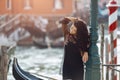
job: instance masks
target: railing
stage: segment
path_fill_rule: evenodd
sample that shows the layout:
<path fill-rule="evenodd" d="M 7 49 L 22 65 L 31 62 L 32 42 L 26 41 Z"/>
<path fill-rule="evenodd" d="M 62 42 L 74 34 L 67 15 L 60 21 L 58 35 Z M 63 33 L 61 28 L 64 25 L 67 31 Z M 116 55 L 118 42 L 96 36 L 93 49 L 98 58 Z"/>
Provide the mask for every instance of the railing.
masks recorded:
<path fill-rule="evenodd" d="M 19 17 L 22 15 L 20 14 L 16 15 L 16 16 L 12 18 L 8 21 L 0 26 L 0 31 L 4 32 L 8 31 L 14 27 L 12 26 L 19 24 L 20 22 Z"/>
<path fill-rule="evenodd" d="M 9 15 L 7 14 L 0 16 L 0 26 L 4 23 L 5 23 L 7 18 L 5 18 Z"/>
<path fill-rule="evenodd" d="M 7 14 L 0 16 L 0 20 L 7 16 Z"/>
<path fill-rule="evenodd" d="M 111 69 L 112 71 L 117 73 L 118 74 L 116 78 L 118 77 L 120 80 L 120 70 L 119 70 L 114 67 L 119 66 L 120 68 L 120 63 L 119 65 L 117 64 L 104 64 L 101 66 L 103 66 L 107 67 L 106 80 L 114 80 L 114 73 L 111 77 L 111 79 L 110 79 L 108 70 Z"/>
<path fill-rule="evenodd" d="M 101 66 L 101 80 L 120 80 L 120 70 L 117 68 L 120 67 L 120 64 L 114 64 L 113 58 L 112 54 L 114 54 L 109 51 L 111 51 L 110 47 L 111 49 L 108 37 L 107 38 L 103 38 L 105 37 L 104 32 L 104 27 L 106 26 L 102 25 L 101 26 L 101 47 L 100 51 L 101 53 L 100 54 L 102 63 Z M 116 78 L 118 79 L 115 79 Z"/>

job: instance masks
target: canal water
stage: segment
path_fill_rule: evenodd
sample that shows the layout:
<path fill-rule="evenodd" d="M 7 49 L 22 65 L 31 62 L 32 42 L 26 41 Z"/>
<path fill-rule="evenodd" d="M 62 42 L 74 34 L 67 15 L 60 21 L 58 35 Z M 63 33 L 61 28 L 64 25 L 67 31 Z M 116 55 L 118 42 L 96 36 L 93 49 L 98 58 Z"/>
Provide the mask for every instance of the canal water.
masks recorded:
<path fill-rule="evenodd" d="M 15 53 L 11 56 L 12 61 L 15 56 L 18 60 L 18 62 L 22 69 L 31 73 L 32 73 L 37 76 L 42 75 L 48 76 L 49 77 L 53 77 L 57 79 L 60 78 L 58 79 L 62 78 L 59 76 L 61 73 L 61 69 L 63 56 L 64 52 L 63 48 L 53 48 L 41 49 L 34 47 L 16 47 Z M 12 62 L 9 69 L 8 78 L 8 80 L 14 80 L 13 76 L 12 75 Z"/>
<path fill-rule="evenodd" d="M 62 80 L 60 74 L 61 76 L 61 70 L 62 64 L 64 53 L 64 49 L 62 48 L 50 48 L 42 49 L 35 47 L 16 47 L 15 53 L 11 56 L 12 61 L 15 56 L 18 60 L 18 62 L 22 69 L 31 73 L 37 76 L 42 75 L 43 75 L 54 78 L 58 80 Z M 117 56 L 118 60 L 118 64 L 120 64 L 120 48 L 119 50 L 120 46 L 120 39 L 118 39 L 117 54 L 118 52 Z M 8 78 L 8 80 L 15 80 L 12 75 L 12 62 L 9 69 Z M 100 44 L 98 44 L 99 51 L 100 53 Z M 120 70 L 120 67 L 116 68 L 119 70 Z M 104 74 L 105 76 L 105 73 Z"/>

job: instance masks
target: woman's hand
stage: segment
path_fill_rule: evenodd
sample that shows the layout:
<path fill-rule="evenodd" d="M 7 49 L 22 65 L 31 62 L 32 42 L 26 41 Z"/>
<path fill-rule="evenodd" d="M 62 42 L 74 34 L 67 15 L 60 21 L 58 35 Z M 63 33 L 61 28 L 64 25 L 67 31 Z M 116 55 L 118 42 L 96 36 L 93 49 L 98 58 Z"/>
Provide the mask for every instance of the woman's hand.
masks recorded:
<path fill-rule="evenodd" d="M 82 57 L 82 60 L 85 64 L 88 60 L 88 52 L 84 52 L 84 53 Z"/>

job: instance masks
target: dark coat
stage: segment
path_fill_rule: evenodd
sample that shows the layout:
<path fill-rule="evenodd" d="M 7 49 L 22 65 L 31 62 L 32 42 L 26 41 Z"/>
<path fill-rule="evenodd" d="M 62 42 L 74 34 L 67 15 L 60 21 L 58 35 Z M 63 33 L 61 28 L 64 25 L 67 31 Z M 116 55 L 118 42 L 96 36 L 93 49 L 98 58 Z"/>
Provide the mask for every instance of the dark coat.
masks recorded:
<path fill-rule="evenodd" d="M 76 35 L 71 35 L 69 31 L 69 27 L 73 24 L 69 19 L 65 19 L 61 21 L 62 25 L 62 27 L 64 34 L 64 39 L 65 45 L 64 54 L 65 52 L 64 56 L 63 69 L 63 80 L 65 79 L 78 80 L 83 80 L 84 72 L 84 67 L 82 59 L 82 54 L 83 56 L 84 52 L 88 52 L 89 46 L 89 36 L 87 28 L 87 26 L 84 21 L 77 19 L 74 21 L 74 25 L 77 29 L 77 31 Z"/>

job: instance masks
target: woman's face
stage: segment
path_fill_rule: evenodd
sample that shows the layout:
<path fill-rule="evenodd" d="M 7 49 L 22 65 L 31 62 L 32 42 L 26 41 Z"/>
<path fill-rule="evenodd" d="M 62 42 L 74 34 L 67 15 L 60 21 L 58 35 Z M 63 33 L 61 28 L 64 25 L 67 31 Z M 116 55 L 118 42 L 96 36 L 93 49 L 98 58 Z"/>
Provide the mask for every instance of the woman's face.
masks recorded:
<path fill-rule="evenodd" d="M 74 34 L 73 35 L 77 33 L 77 29 L 74 25 L 73 23 L 72 26 L 70 28 L 70 34 Z"/>

